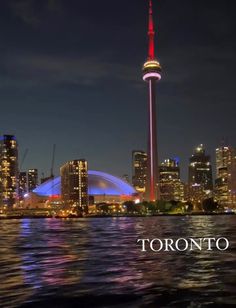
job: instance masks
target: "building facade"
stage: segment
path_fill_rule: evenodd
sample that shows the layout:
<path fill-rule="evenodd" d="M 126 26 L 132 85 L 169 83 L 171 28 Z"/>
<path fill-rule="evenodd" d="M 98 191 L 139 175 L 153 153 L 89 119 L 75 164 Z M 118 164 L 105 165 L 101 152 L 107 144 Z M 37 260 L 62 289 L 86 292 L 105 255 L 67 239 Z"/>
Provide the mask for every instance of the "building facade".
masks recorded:
<path fill-rule="evenodd" d="M 65 206 L 74 208 L 76 211 L 83 212 L 87 211 L 88 201 L 88 165 L 86 160 L 82 159 L 78 160 L 74 160 L 70 161 L 65 164 L 60 168 L 61 180 L 61 194 L 63 202 Z"/>
<path fill-rule="evenodd" d="M 38 169 L 29 169 L 28 172 L 28 192 L 32 192 L 38 185 Z"/>
<path fill-rule="evenodd" d="M 189 199 L 195 203 L 201 203 L 204 199 L 212 197 L 213 188 L 212 169 L 211 163 L 209 155 L 206 155 L 205 150 L 202 144 L 195 148 L 193 154 L 189 160 L 189 174 L 188 178 L 189 192 Z"/>
<path fill-rule="evenodd" d="M 224 206 L 235 207 L 236 203 L 236 149 L 228 146 L 222 146 L 216 149 L 216 169 L 215 192 L 215 198 L 220 204 Z"/>
<path fill-rule="evenodd" d="M 28 191 L 27 184 L 27 172 L 20 172 L 19 175 L 19 185 L 18 192 L 19 200 L 23 200 L 24 196 L 27 192 Z"/>
<path fill-rule="evenodd" d="M 132 182 L 133 186 L 137 191 L 141 193 L 145 193 L 147 177 L 147 153 L 143 151 L 133 151 L 132 154 Z"/>
<path fill-rule="evenodd" d="M 180 171 L 179 164 L 178 160 L 174 159 L 166 159 L 161 164 L 159 168 L 160 178 L 160 199 L 165 201 L 169 201 L 173 200 L 178 201 L 184 201 L 184 184 L 181 182 L 180 177 Z"/>
<path fill-rule="evenodd" d="M 17 142 L 15 136 L 11 135 L 4 135 L 0 137 L 0 205 L 10 208 L 17 204 L 18 182 L 18 147 Z"/>

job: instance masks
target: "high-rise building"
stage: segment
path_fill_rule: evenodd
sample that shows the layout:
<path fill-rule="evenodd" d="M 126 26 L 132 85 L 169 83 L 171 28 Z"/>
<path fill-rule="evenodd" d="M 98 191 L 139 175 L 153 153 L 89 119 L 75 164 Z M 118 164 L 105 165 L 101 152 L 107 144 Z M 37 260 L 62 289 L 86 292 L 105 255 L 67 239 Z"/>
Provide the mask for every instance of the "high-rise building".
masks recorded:
<path fill-rule="evenodd" d="M 216 169 L 215 192 L 215 197 L 217 201 L 221 204 L 225 206 L 234 206 L 236 202 L 236 149 L 228 146 L 222 146 L 216 149 Z"/>
<path fill-rule="evenodd" d="M 143 66 L 143 80 L 148 83 L 148 91 L 149 95 L 148 104 L 148 115 L 149 119 L 148 124 L 148 147 L 147 174 L 146 195 L 146 199 L 150 201 L 154 201 L 160 198 L 159 186 L 158 185 L 159 180 L 158 165 L 157 141 L 156 118 L 156 84 L 161 78 L 161 67 L 155 56 L 154 40 L 155 30 L 154 32 L 153 14 L 152 1 L 150 0 L 149 3 L 149 11 L 148 34 L 149 41 L 148 52 L 148 57 L 146 61 Z"/>
<path fill-rule="evenodd" d="M 0 137 L 0 205 L 11 207 L 15 205 L 17 201 L 18 180 L 18 147 L 17 142 L 15 136 L 11 135 L 4 135 Z"/>
<path fill-rule="evenodd" d="M 194 148 L 194 152 L 189 161 L 189 176 L 188 181 L 189 187 L 190 199 L 200 203 L 203 199 L 208 198 L 212 196 L 213 185 L 212 174 L 212 169 L 211 165 L 210 156 L 205 154 L 205 150 L 202 144 Z"/>
<path fill-rule="evenodd" d="M 228 175 L 227 169 L 228 167 L 231 163 L 233 149 L 231 147 L 227 146 L 222 146 L 216 149 L 216 178 L 219 178 L 223 176 L 223 177 Z"/>
<path fill-rule="evenodd" d="M 179 163 L 177 159 L 166 159 L 161 164 L 159 168 L 160 176 L 160 196 L 161 200 L 168 201 L 174 200 L 177 201 L 183 201 L 184 199 L 184 184 L 181 182 L 180 177 L 180 172 Z"/>
<path fill-rule="evenodd" d="M 29 169 L 28 172 L 28 192 L 31 192 L 37 187 L 38 183 L 38 169 Z"/>
<path fill-rule="evenodd" d="M 28 191 L 27 186 L 27 172 L 21 172 L 20 171 L 19 176 L 18 193 L 20 201 L 21 200 L 23 200 L 24 196 L 27 192 Z"/>
<path fill-rule="evenodd" d="M 132 183 L 134 187 L 137 191 L 141 193 L 145 193 L 146 184 L 147 176 L 147 153 L 143 151 L 133 151 L 132 154 Z"/>
<path fill-rule="evenodd" d="M 83 159 L 75 160 L 70 161 L 65 164 L 60 168 L 61 180 L 61 187 L 62 199 L 65 205 L 69 207 L 74 208 L 78 211 L 81 212 L 87 211 L 88 201 L 88 166 L 87 161 Z"/>
<path fill-rule="evenodd" d="M 233 149 L 232 153 L 232 157 L 231 164 L 229 170 L 229 206 L 235 209 L 236 209 L 236 149 Z"/>

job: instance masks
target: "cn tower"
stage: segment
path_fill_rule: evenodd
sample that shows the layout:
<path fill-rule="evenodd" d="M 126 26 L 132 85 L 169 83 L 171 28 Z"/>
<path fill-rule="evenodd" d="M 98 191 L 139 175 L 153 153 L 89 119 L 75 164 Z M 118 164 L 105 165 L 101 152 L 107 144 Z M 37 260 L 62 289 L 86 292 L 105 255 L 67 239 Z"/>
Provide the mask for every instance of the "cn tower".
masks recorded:
<path fill-rule="evenodd" d="M 149 11 L 148 34 L 148 38 L 149 42 L 148 47 L 148 57 L 146 61 L 143 66 L 143 80 L 147 82 L 149 91 L 148 102 L 148 146 L 147 153 L 148 151 L 147 170 L 146 197 L 147 201 L 154 201 L 159 199 L 159 174 L 158 165 L 157 142 L 156 115 L 156 84 L 161 78 L 161 67 L 155 56 L 154 39 L 155 35 L 153 17 L 153 13 L 152 0 L 149 0 Z"/>

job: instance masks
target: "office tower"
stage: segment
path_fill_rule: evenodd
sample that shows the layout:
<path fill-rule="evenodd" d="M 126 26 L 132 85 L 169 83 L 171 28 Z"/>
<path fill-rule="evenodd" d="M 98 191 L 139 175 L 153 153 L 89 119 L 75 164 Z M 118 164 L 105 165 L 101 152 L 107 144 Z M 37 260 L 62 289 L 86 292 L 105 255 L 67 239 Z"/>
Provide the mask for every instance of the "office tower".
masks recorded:
<path fill-rule="evenodd" d="M 65 164 L 60 168 L 61 180 L 61 187 L 62 199 L 65 205 L 78 211 L 81 212 L 87 211 L 88 201 L 88 166 L 87 161 L 83 159 L 75 160 L 70 161 Z"/>
<path fill-rule="evenodd" d="M 25 172 L 20 172 L 19 175 L 19 181 L 18 190 L 19 200 L 23 200 L 24 196 L 27 192 L 28 191 L 27 186 L 27 173 Z"/>
<path fill-rule="evenodd" d="M 133 151 L 132 154 L 132 182 L 133 186 L 137 191 L 141 193 L 145 193 L 146 184 L 147 174 L 147 153 L 146 153 L 143 151 Z"/>
<path fill-rule="evenodd" d="M 236 201 L 236 149 L 229 146 L 221 146 L 216 149 L 216 169 L 215 192 L 215 197 L 218 202 L 222 205 L 227 206 L 234 206 Z"/>
<path fill-rule="evenodd" d="M 160 199 L 165 201 L 169 201 L 173 200 L 178 201 L 183 201 L 184 199 L 184 184 L 181 182 L 180 177 L 180 172 L 179 163 L 177 159 L 166 159 L 161 164 L 159 168 L 160 178 Z"/>
<path fill-rule="evenodd" d="M 154 39 L 155 32 L 154 29 L 153 16 L 152 1 L 150 0 L 149 3 L 149 12 L 148 35 L 149 44 L 148 49 L 148 57 L 146 61 L 143 66 L 143 80 L 148 83 L 148 119 L 149 117 L 148 126 L 148 147 L 147 174 L 146 195 L 146 199 L 150 201 L 156 201 L 160 196 L 158 182 L 159 178 L 158 167 L 157 140 L 156 121 L 156 84 L 161 78 L 161 67 L 155 56 Z"/>
<path fill-rule="evenodd" d="M 236 149 L 233 149 L 232 154 L 231 164 L 229 170 L 229 206 L 232 208 L 236 209 Z"/>
<path fill-rule="evenodd" d="M 6 206 L 9 208 L 13 207 L 16 204 L 17 200 L 18 180 L 17 182 L 18 176 L 18 147 L 17 142 L 15 136 L 11 135 L 4 135 L 0 137 L 0 206 Z"/>
<path fill-rule="evenodd" d="M 29 169 L 28 172 L 28 192 L 31 192 L 37 187 L 38 183 L 38 169 Z"/>
<path fill-rule="evenodd" d="M 212 179 L 212 169 L 210 160 L 210 156 L 205 154 L 205 150 L 202 144 L 195 148 L 193 154 L 189 160 L 189 176 L 188 181 L 189 187 L 190 197 L 192 201 L 201 202 L 206 198 L 212 197 L 213 184 Z"/>

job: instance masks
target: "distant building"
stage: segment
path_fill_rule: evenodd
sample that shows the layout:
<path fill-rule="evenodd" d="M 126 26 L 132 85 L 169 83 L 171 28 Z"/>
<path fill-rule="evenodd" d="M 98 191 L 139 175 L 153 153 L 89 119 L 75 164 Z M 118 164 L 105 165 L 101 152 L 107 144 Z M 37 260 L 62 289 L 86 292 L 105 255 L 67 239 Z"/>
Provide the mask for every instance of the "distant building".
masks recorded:
<path fill-rule="evenodd" d="M 125 174 L 122 176 L 122 180 L 128 183 L 129 183 L 129 178 L 128 174 Z"/>
<path fill-rule="evenodd" d="M 63 201 L 66 206 L 73 207 L 77 210 L 82 211 L 87 211 L 88 201 L 88 165 L 86 160 L 81 159 L 79 160 L 73 160 L 68 162 L 60 168 L 61 180 L 61 192 Z"/>
<path fill-rule="evenodd" d="M 216 149 L 216 169 L 215 192 L 215 197 L 217 201 L 221 204 L 225 206 L 235 206 L 236 200 L 236 149 L 228 146 L 222 146 Z"/>
<path fill-rule="evenodd" d="M 168 159 L 164 160 L 159 168 L 160 180 L 159 179 L 160 191 L 160 196 L 161 200 L 169 201 L 173 200 L 178 201 L 183 201 L 184 199 L 184 184 L 181 182 L 180 177 L 180 170 L 178 160 L 172 159 Z"/>
<path fill-rule="evenodd" d="M 147 176 L 147 153 L 143 151 L 133 151 L 132 154 L 132 182 L 133 186 L 137 191 L 141 193 L 145 193 Z"/>
<path fill-rule="evenodd" d="M 19 175 L 19 184 L 18 191 L 19 199 L 22 200 L 23 200 L 24 196 L 27 192 L 28 191 L 27 186 L 27 172 L 20 172 Z"/>
<path fill-rule="evenodd" d="M 18 147 L 17 142 L 15 136 L 11 135 L 4 135 L 0 137 L 0 205 L 4 205 L 9 207 L 13 207 L 17 202 L 18 176 Z"/>
<path fill-rule="evenodd" d="M 235 209 L 236 207 L 236 149 L 234 149 L 232 155 L 231 165 L 229 169 L 229 206 Z"/>
<path fill-rule="evenodd" d="M 37 187 L 38 183 L 38 169 L 29 169 L 28 172 L 28 192 L 31 192 Z"/>
<path fill-rule="evenodd" d="M 195 148 L 193 154 L 189 160 L 189 178 L 188 176 L 189 192 L 191 201 L 201 203 L 204 199 L 212 196 L 213 185 L 212 174 L 212 168 L 210 158 L 210 156 L 205 154 L 205 150 L 202 144 Z"/>

